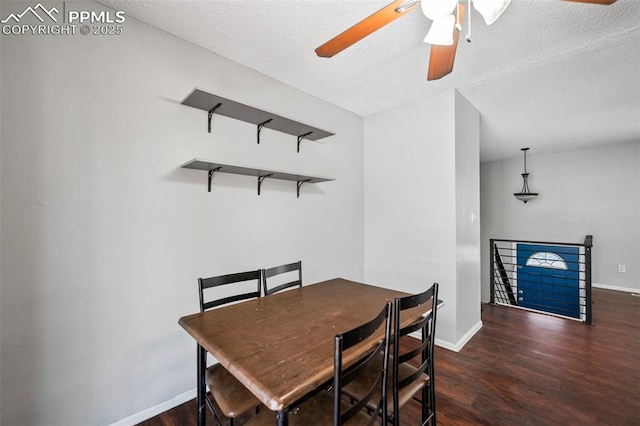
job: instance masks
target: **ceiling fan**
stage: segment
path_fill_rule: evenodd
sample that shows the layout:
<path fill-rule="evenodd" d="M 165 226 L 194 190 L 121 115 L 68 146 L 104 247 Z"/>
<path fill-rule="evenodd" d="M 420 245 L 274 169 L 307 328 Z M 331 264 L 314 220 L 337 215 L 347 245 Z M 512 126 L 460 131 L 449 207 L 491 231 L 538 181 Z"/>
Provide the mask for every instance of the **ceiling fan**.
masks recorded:
<path fill-rule="evenodd" d="M 427 77 L 429 81 L 439 79 L 452 72 L 461 27 L 460 23 L 466 8 L 456 0 L 400 0 L 396 0 L 315 49 L 316 54 L 321 57 L 331 57 L 354 44 L 387 24 L 412 11 L 420 2 L 422 10 L 426 17 L 433 21 L 431 28 L 424 41 L 431 45 Z M 468 0 L 469 7 L 473 2 L 474 8 L 482 15 L 487 25 L 491 25 L 504 11 L 512 0 Z M 607 5 L 613 4 L 616 0 L 563 0 L 574 2 Z"/>

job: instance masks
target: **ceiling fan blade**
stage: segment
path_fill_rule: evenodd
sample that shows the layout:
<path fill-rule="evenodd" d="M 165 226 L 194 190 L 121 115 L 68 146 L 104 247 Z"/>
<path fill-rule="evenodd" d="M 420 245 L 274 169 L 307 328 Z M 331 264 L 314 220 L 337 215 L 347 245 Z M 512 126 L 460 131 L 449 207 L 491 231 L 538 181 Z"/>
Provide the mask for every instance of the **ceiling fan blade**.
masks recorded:
<path fill-rule="evenodd" d="M 583 3 L 587 3 L 605 5 L 610 5 L 616 2 L 618 0 L 563 0 L 565 1 L 578 2 Z"/>
<path fill-rule="evenodd" d="M 353 26 L 330 40 L 314 50 L 319 57 L 331 57 L 354 44 L 360 40 L 367 36 L 403 15 L 413 10 L 419 2 L 418 0 L 396 0 L 386 6 Z"/>
<path fill-rule="evenodd" d="M 431 45 L 429 63 L 427 80 L 430 81 L 439 79 L 452 72 L 460 33 L 460 31 L 454 29 L 453 39 L 453 44 L 449 46 L 443 45 Z M 459 3 L 459 21 L 462 21 L 465 9 L 463 5 Z"/>

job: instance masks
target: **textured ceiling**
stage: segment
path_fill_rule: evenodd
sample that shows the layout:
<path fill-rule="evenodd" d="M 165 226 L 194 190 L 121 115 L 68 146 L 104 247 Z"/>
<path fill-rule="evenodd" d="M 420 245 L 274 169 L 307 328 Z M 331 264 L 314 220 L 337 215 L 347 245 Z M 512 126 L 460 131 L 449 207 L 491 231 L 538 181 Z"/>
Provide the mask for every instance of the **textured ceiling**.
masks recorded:
<path fill-rule="evenodd" d="M 514 0 L 500 19 L 487 27 L 478 14 L 472 10 L 472 42 L 468 43 L 461 37 L 453 73 L 437 81 L 426 81 L 429 47 L 422 42 L 430 23 L 418 8 L 330 59 L 316 57 L 314 48 L 390 2 L 374 0 L 254 0 L 160 1 L 99 0 L 104 4 L 124 11 L 131 16 L 352 112 L 365 116 L 450 89 L 458 89 L 481 113 L 481 161 L 521 156 L 519 147 L 530 146 L 532 155 L 640 140 L 640 0 L 619 0 L 609 7 L 552 0 Z M 465 18 L 463 36 L 468 31 Z"/>

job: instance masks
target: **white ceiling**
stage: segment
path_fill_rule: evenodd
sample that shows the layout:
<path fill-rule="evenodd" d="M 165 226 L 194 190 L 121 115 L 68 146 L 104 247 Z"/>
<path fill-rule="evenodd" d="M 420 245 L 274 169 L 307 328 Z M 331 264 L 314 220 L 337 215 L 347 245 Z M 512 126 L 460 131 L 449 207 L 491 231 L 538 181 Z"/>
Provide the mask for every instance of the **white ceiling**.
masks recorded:
<path fill-rule="evenodd" d="M 316 47 L 387 4 L 392 0 L 250 0 L 165 1 L 99 0 L 104 4 L 124 11 L 131 16 L 359 115 L 365 116 L 450 89 L 458 89 L 481 113 L 481 161 L 521 156 L 520 147 L 530 146 L 532 155 L 640 140 L 640 0 L 619 0 L 610 7 L 553 0 L 514 0 L 500 19 L 487 27 L 478 14 L 472 10 L 472 44 L 464 41 L 467 23 L 465 18 L 453 73 L 437 81 L 426 81 L 429 46 L 422 42 L 430 24 L 418 8 L 332 58 L 319 58 L 313 53 Z"/>

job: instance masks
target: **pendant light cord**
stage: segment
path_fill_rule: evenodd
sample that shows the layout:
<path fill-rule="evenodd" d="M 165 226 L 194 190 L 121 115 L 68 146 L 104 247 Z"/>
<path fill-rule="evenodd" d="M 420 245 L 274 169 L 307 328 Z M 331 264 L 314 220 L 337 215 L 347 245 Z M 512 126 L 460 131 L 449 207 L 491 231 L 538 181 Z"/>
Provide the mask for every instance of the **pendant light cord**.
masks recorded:
<path fill-rule="evenodd" d="M 471 1 L 473 0 L 468 0 L 468 7 L 467 11 L 468 21 L 468 29 L 466 37 L 467 42 L 471 43 Z"/>

